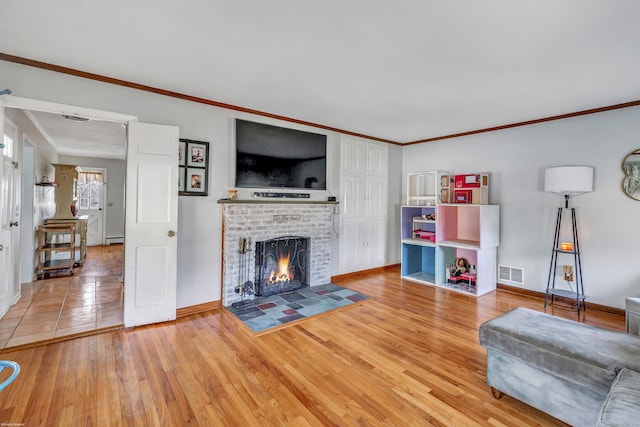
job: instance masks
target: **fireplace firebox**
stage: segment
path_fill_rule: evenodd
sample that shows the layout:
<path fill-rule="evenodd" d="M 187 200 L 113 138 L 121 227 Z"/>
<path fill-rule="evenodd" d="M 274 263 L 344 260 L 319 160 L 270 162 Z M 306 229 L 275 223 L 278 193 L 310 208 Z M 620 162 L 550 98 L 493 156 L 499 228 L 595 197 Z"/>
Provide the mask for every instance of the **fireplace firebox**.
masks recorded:
<path fill-rule="evenodd" d="M 255 295 L 263 297 L 282 293 L 309 286 L 309 266 L 308 262 L 309 238 L 294 236 L 284 236 L 273 239 L 256 242 L 255 265 Z"/>

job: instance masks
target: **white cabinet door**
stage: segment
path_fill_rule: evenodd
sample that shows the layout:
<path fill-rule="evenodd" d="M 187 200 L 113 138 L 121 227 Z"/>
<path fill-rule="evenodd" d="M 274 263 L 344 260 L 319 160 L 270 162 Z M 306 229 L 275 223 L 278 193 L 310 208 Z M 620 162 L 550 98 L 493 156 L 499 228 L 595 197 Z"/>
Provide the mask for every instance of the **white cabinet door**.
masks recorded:
<path fill-rule="evenodd" d="M 365 211 L 367 216 L 387 216 L 387 178 L 370 178 L 366 180 L 365 197 Z"/>
<path fill-rule="evenodd" d="M 343 138 L 341 142 L 341 199 L 342 233 L 340 237 L 340 273 L 347 273 L 382 266 L 386 261 L 386 226 L 388 190 L 388 146 L 382 144 L 347 138 Z"/>
<path fill-rule="evenodd" d="M 346 217 L 361 217 L 365 215 L 365 196 L 366 192 L 365 183 L 365 178 L 361 176 L 342 175 L 342 197 L 341 204 L 342 214 Z"/>
<path fill-rule="evenodd" d="M 360 219 L 344 218 L 342 225 L 342 233 L 340 236 L 340 271 L 346 273 L 361 270 L 365 264 L 365 259 L 369 257 L 366 251 L 366 237 L 367 229 L 366 222 Z"/>
<path fill-rule="evenodd" d="M 386 145 L 371 143 L 367 145 L 367 151 L 366 174 L 369 176 L 384 177 L 388 177 L 388 148 Z"/>
<path fill-rule="evenodd" d="M 366 234 L 367 246 L 365 268 L 371 268 L 383 266 L 386 262 L 386 222 L 383 218 L 367 222 L 367 230 Z"/>
<path fill-rule="evenodd" d="M 367 157 L 366 146 L 367 148 L 366 142 L 352 139 L 343 138 L 341 142 L 341 170 L 343 174 L 354 175 L 364 175 L 367 168 L 366 163 Z"/>

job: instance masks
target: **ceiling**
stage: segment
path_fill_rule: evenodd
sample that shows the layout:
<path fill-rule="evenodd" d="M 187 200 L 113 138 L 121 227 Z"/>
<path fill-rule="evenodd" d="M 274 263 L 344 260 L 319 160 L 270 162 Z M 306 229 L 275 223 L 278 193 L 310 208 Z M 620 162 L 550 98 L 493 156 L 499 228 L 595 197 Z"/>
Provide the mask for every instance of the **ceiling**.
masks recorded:
<path fill-rule="evenodd" d="M 299 120 L 402 143 L 499 126 L 640 100 L 640 0 L 546 0 L 528 1 L 476 0 L 439 1 L 433 0 L 327 0 L 319 1 L 281 0 L 193 0 L 187 3 L 162 0 L 91 2 L 91 6 L 76 0 L 60 0 L 53 2 L 3 1 L 0 17 L 0 52 Z"/>
<path fill-rule="evenodd" d="M 31 120 L 50 142 L 59 154 L 74 156 L 125 159 L 126 143 L 126 127 L 121 123 L 95 120 L 83 121 L 77 120 L 77 116 L 68 116 L 36 111 L 26 111 Z"/>

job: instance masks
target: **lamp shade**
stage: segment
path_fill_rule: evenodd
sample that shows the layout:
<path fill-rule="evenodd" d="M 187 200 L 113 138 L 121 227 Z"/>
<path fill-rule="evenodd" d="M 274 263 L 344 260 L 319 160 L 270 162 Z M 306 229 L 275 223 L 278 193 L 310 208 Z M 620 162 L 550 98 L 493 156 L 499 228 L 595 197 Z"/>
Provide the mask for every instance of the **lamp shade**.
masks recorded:
<path fill-rule="evenodd" d="M 593 191 L 593 178 L 594 168 L 589 166 L 560 166 L 545 169 L 545 180 L 544 191 L 556 193 L 562 195 L 576 195 Z"/>

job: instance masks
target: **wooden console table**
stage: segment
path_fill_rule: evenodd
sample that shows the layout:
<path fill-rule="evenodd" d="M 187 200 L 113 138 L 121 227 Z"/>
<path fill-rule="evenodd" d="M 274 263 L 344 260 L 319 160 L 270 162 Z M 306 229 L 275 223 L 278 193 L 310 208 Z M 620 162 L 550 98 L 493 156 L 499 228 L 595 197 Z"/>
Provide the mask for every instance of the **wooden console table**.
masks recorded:
<path fill-rule="evenodd" d="M 75 224 L 76 233 L 80 238 L 75 240 L 79 242 L 79 257 L 77 263 L 78 264 L 83 266 L 86 253 L 86 239 L 88 223 L 88 215 L 82 215 L 72 218 L 50 218 L 45 220 L 45 224 L 49 225 L 62 224 Z"/>

